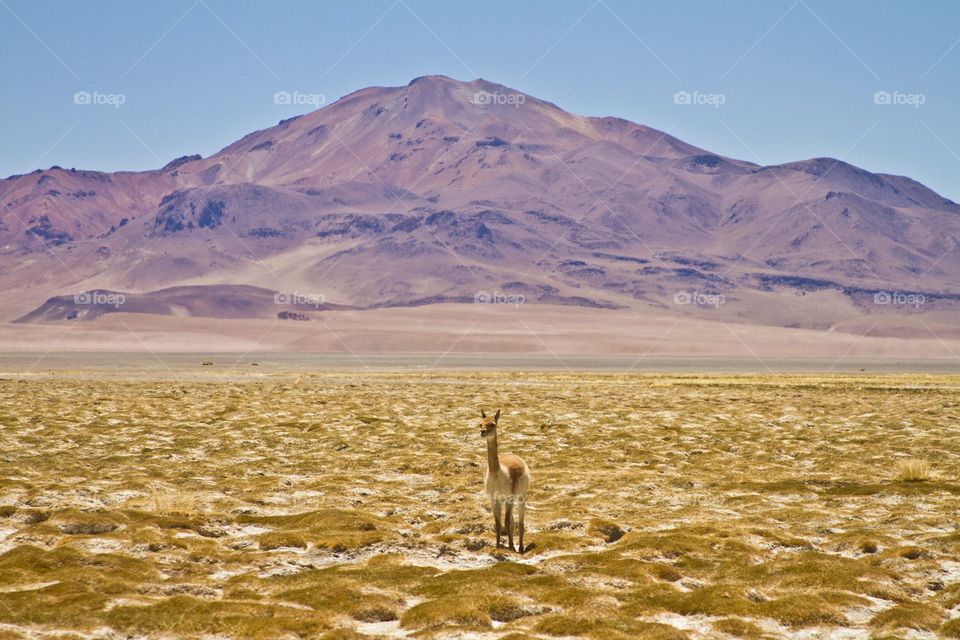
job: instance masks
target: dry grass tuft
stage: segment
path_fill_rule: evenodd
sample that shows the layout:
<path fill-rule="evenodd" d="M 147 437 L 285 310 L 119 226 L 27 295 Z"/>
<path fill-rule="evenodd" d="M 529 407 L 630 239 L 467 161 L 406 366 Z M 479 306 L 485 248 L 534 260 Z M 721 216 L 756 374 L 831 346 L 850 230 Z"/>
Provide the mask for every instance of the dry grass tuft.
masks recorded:
<path fill-rule="evenodd" d="M 600 519 L 593 519 L 588 528 L 588 532 L 601 538 L 608 544 L 620 540 L 626 533 L 618 524 Z"/>
<path fill-rule="evenodd" d="M 871 619 L 870 626 L 890 630 L 907 628 L 927 631 L 936 629 L 946 616 L 941 608 L 933 605 L 908 602 L 904 602 L 879 613 Z"/>
<path fill-rule="evenodd" d="M 857 542 L 857 546 L 860 552 L 866 554 L 876 554 L 879 550 L 879 544 L 875 540 L 867 538 L 863 538 Z"/>
<path fill-rule="evenodd" d="M 190 492 L 153 489 L 146 501 L 145 507 L 155 513 L 165 515 L 192 516 L 201 512 L 201 502 L 198 496 Z"/>
<path fill-rule="evenodd" d="M 894 479 L 901 482 L 926 482 L 934 479 L 934 475 L 933 470 L 929 462 L 921 459 L 911 458 L 912 459 L 899 460 L 895 467 Z"/>

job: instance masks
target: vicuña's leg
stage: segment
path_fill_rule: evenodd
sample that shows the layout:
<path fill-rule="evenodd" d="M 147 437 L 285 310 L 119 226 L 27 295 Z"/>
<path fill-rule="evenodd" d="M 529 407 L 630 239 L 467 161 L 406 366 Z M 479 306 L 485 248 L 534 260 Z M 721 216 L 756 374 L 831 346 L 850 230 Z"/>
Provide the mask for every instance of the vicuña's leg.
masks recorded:
<path fill-rule="evenodd" d="M 495 498 L 492 500 L 491 507 L 494 515 L 496 538 L 496 546 L 498 549 L 501 545 L 500 541 L 501 535 L 501 502 Z"/>
<path fill-rule="evenodd" d="M 505 519 L 508 538 L 508 544 L 511 551 L 514 551 L 513 540 L 513 519 L 512 519 L 513 503 L 512 498 L 506 502 L 505 509 Z"/>
<path fill-rule="evenodd" d="M 519 502 L 518 509 L 519 547 L 519 551 L 521 554 L 525 552 L 524 543 L 524 521 L 526 501 L 525 496 L 522 496 Z"/>

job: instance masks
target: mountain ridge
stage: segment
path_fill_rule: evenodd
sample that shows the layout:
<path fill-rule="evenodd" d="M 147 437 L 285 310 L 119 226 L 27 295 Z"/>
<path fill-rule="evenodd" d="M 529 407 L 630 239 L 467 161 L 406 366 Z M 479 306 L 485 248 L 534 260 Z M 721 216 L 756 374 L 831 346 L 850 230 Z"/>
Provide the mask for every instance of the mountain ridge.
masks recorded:
<path fill-rule="evenodd" d="M 652 128 L 619 118 L 574 115 L 554 104 L 482 79 L 465 82 L 442 76 L 420 76 L 404 86 L 361 88 L 322 108 L 245 135 L 211 156 L 185 155 L 149 171 L 108 173 L 55 167 L 0 180 L 0 290 L 22 290 L 20 316 L 55 295 L 86 289 L 144 292 L 185 285 L 250 285 L 272 290 L 317 290 L 336 303 L 363 308 L 441 301 L 470 301 L 477 292 L 509 287 L 538 303 L 614 307 L 650 307 L 673 313 L 711 313 L 708 309 L 673 302 L 674 295 L 690 290 L 724 293 L 728 303 L 714 316 L 782 325 L 821 326 L 823 318 L 785 319 L 784 309 L 811 290 L 783 283 L 830 281 L 828 319 L 870 311 L 842 291 L 922 290 L 948 301 L 960 290 L 959 206 L 911 178 L 870 172 L 836 159 L 816 158 L 765 166 L 712 153 Z M 769 284 L 757 285 L 759 272 Z"/>

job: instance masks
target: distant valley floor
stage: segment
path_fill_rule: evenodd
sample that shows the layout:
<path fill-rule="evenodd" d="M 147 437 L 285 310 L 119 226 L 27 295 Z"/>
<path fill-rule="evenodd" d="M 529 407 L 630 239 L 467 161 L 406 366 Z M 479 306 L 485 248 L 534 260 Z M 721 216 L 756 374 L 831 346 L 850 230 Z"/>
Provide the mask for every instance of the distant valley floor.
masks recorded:
<path fill-rule="evenodd" d="M 821 361 L 814 370 L 842 370 L 859 361 L 881 363 L 896 370 L 925 370 L 934 360 L 938 371 L 960 362 L 960 338 L 955 320 L 946 315 L 866 317 L 843 330 L 823 331 L 749 325 L 735 322 L 631 310 L 604 310 L 545 305 L 443 305 L 407 308 L 327 311 L 307 320 L 252 319 L 232 320 L 117 313 L 89 322 L 66 321 L 31 324 L 0 324 L 0 352 L 23 353 L 22 366 L 32 357 L 43 359 L 60 352 L 171 354 L 176 353 L 232 353 L 236 362 L 248 363 L 262 359 L 258 354 L 334 354 L 341 368 L 395 366 L 410 358 L 411 367 L 486 366 L 513 368 L 512 361 L 522 368 L 588 370 L 639 370 L 655 366 L 659 370 L 685 370 L 696 358 L 707 360 L 690 370 L 812 370 L 785 364 L 792 360 Z M 741 363 L 729 366 L 710 365 L 711 359 Z"/>

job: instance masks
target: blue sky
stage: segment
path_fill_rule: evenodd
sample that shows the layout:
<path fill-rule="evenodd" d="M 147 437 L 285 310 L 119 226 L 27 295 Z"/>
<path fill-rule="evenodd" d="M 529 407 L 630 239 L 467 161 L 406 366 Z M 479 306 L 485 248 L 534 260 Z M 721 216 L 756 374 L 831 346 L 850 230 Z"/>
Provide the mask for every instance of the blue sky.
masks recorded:
<path fill-rule="evenodd" d="M 960 3 L 950 0 L 922 2 L 789 0 L 666 2 L 591 0 L 561 2 L 385 0 L 327 2 L 182 0 L 148 3 L 110 0 L 80 3 L 40 0 L 0 0 L 0 176 L 52 165 L 107 170 L 155 168 L 182 154 L 210 154 L 245 134 L 307 109 L 273 103 L 277 90 L 322 95 L 327 102 L 367 85 L 403 85 L 416 76 L 439 73 L 463 80 L 482 77 L 557 103 L 568 111 L 588 115 L 616 115 L 663 130 L 711 151 L 764 164 L 822 156 L 839 157 L 870 170 L 912 176 L 954 200 L 960 200 Z M 84 90 L 105 104 L 74 104 L 74 94 Z M 687 92 L 703 104 L 675 104 L 675 93 Z M 875 104 L 876 92 L 889 92 L 891 104 Z"/>

